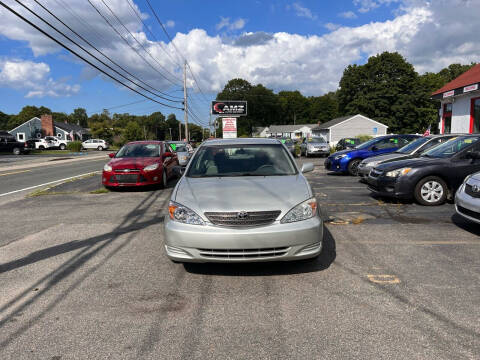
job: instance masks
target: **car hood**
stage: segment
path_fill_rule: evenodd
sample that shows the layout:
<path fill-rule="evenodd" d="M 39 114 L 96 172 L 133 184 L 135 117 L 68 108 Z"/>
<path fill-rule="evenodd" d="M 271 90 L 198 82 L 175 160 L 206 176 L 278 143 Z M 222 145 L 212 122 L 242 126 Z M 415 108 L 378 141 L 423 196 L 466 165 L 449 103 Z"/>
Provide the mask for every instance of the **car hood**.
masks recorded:
<path fill-rule="evenodd" d="M 475 181 L 480 181 L 480 172 L 476 172 L 478 173 L 473 174 L 471 178 L 472 179 L 477 180 Z"/>
<path fill-rule="evenodd" d="M 414 156 L 406 154 L 394 153 L 390 153 L 388 154 L 380 155 L 372 157 L 367 158 L 361 162 L 365 163 L 374 162 L 383 162 L 381 163 L 402 160 L 412 158 L 414 158 Z"/>
<path fill-rule="evenodd" d="M 172 200 L 188 207 L 203 217 L 204 212 L 262 211 L 275 210 L 280 210 L 283 215 L 296 205 L 312 197 L 312 191 L 305 178 L 301 174 L 289 176 L 247 177 L 220 177 L 198 178 L 182 177 L 174 193 Z"/>
<path fill-rule="evenodd" d="M 138 169 L 140 170 L 147 166 L 155 163 L 160 162 L 160 158 L 156 157 L 136 157 L 132 158 L 114 158 L 108 163 L 114 170 L 129 169 Z"/>
<path fill-rule="evenodd" d="M 330 157 L 335 157 L 339 155 L 351 153 L 351 152 L 355 150 L 351 149 L 346 149 L 348 150 L 344 150 L 338 151 L 330 155 Z"/>
<path fill-rule="evenodd" d="M 408 167 L 415 168 L 427 166 L 432 166 L 440 164 L 444 164 L 447 159 L 439 158 L 417 157 L 419 158 L 409 158 L 402 160 L 397 160 L 399 161 L 394 160 L 377 165 L 375 168 L 379 170 L 386 171 Z"/>

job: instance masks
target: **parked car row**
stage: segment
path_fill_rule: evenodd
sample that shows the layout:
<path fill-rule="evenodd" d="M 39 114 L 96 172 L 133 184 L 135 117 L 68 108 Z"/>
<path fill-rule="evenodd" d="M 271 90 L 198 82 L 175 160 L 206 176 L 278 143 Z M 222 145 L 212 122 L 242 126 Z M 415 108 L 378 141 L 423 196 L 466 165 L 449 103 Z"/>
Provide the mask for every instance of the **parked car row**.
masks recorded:
<path fill-rule="evenodd" d="M 339 171 L 359 176 L 360 181 L 367 184 L 369 190 L 377 196 L 409 200 L 413 200 L 422 205 L 430 206 L 441 205 L 448 199 L 455 200 L 456 210 L 459 214 L 480 224 L 480 134 L 450 134 L 421 137 L 410 135 L 390 135 L 377 138 L 360 145 L 353 149 L 332 154 L 325 162 L 325 169 L 333 171 Z M 393 143 L 397 146 L 405 141 L 411 141 L 400 148 L 391 146 L 384 149 L 383 144 Z M 382 150 L 389 155 L 381 154 Z"/>

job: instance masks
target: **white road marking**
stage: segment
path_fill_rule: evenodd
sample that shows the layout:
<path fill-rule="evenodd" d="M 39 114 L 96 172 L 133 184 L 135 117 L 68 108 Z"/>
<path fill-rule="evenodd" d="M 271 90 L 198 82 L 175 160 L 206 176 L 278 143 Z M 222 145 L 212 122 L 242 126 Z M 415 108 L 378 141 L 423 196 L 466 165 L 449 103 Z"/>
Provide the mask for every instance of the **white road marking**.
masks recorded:
<path fill-rule="evenodd" d="M 49 182 L 38 185 L 33 186 L 17 190 L 1 194 L 0 193 L 0 197 L 6 196 L 9 195 L 16 193 L 33 189 L 40 187 L 45 186 L 59 182 L 67 181 L 73 179 L 77 178 L 94 174 L 100 173 L 100 171 L 93 171 L 95 172 L 91 172 L 74 176 Z"/>

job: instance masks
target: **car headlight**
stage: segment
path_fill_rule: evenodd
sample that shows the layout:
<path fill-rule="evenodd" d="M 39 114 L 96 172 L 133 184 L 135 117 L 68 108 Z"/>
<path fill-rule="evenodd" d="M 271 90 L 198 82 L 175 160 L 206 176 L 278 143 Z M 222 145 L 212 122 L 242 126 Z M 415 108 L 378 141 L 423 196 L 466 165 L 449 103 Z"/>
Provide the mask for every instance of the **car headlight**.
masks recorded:
<path fill-rule="evenodd" d="M 374 166 L 378 165 L 379 162 L 378 161 L 376 162 L 370 162 L 366 163 L 366 165 L 364 166 L 369 167 L 376 167 Z"/>
<path fill-rule="evenodd" d="M 337 160 L 341 159 L 347 156 L 347 154 L 343 154 L 335 156 L 335 158 L 333 159 Z"/>
<path fill-rule="evenodd" d="M 463 182 L 463 184 L 466 184 L 469 179 L 473 176 L 473 174 L 469 174 L 471 175 L 466 176 Z"/>
<path fill-rule="evenodd" d="M 171 220 L 176 221 L 187 224 L 198 225 L 206 225 L 202 218 L 193 211 L 187 207 L 175 202 L 170 201 L 169 206 L 169 215 Z"/>
<path fill-rule="evenodd" d="M 158 163 L 154 163 L 156 164 L 149 165 L 143 168 L 145 169 L 142 170 L 147 171 L 152 171 L 158 169 L 159 165 Z"/>
<path fill-rule="evenodd" d="M 314 148 L 314 146 L 313 145 L 309 145 L 307 146 L 308 150 L 313 150 Z"/>
<path fill-rule="evenodd" d="M 107 172 L 113 171 L 112 170 L 112 166 L 107 163 L 106 165 L 105 163 L 103 170 Z"/>
<path fill-rule="evenodd" d="M 311 198 L 297 205 L 293 208 L 281 219 L 281 223 L 290 223 L 309 219 L 315 216 L 317 212 L 317 202 L 315 198 Z"/>
<path fill-rule="evenodd" d="M 400 168 L 402 169 L 398 169 L 391 171 L 387 172 L 386 175 L 388 177 L 397 177 L 405 175 L 409 173 L 412 169 L 410 168 Z"/>

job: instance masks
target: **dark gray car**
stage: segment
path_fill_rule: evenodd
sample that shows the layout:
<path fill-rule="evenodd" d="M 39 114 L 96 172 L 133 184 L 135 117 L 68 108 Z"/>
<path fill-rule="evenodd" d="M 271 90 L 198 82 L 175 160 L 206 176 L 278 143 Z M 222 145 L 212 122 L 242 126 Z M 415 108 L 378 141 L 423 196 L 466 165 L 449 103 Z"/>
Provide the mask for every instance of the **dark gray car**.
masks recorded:
<path fill-rule="evenodd" d="M 457 135 L 450 134 L 448 135 L 432 135 L 419 138 L 392 153 L 366 158 L 358 165 L 358 175 L 361 179 L 361 181 L 365 181 L 372 169 L 379 164 L 388 161 L 396 161 L 418 156 L 422 153 L 436 146 L 457 136 Z"/>

